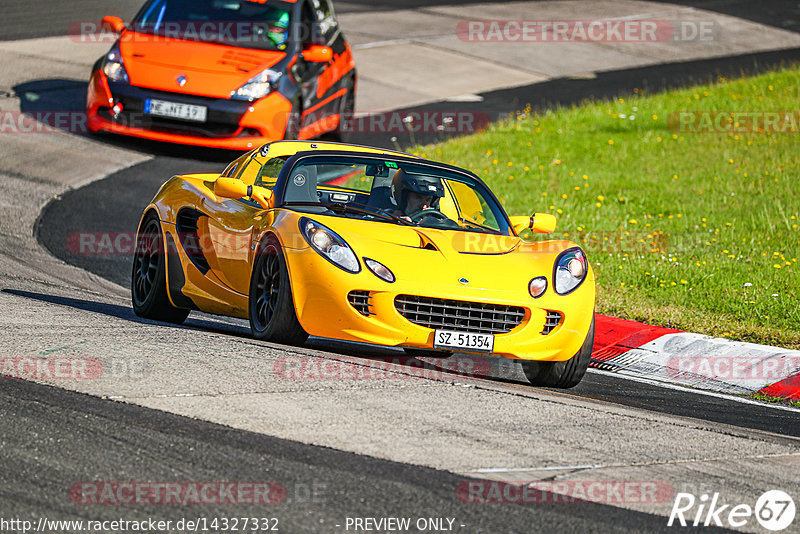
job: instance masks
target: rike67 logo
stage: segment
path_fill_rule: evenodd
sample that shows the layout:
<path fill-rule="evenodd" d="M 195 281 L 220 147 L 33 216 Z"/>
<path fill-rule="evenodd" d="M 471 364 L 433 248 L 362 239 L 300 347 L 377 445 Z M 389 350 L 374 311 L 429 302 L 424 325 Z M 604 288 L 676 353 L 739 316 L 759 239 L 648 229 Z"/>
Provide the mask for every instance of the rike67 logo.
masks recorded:
<path fill-rule="evenodd" d="M 779 490 L 770 490 L 761 495 L 757 500 L 754 507 L 744 503 L 734 505 L 722 503 L 719 493 L 715 493 L 711 496 L 704 494 L 697 498 L 691 493 L 677 493 L 668 522 L 668 526 L 712 526 L 742 528 L 754 518 L 764 528 L 771 531 L 782 531 L 791 525 L 795 519 L 796 508 L 793 499 L 786 492 Z"/>

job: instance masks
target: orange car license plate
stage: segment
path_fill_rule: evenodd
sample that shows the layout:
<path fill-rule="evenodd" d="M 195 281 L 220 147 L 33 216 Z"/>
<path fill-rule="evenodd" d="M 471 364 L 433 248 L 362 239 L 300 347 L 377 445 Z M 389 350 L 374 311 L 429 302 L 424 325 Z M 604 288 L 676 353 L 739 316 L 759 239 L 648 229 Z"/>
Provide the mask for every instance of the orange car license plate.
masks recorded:
<path fill-rule="evenodd" d="M 494 336 L 489 334 L 484 334 L 461 332 L 445 330 L 436 330 L 434 338 L 434 348 L 453 349 L 457 349 L 475 352 L 493 352 Z"/>
<path fill-rule="evenodd" d="M 144 113 L 158 116 L 200 122 L 205 122 L 207 115 L 207 108 L 204 106 L 193 105 L 166 101 L 154 99 L 145 99 Z"/>

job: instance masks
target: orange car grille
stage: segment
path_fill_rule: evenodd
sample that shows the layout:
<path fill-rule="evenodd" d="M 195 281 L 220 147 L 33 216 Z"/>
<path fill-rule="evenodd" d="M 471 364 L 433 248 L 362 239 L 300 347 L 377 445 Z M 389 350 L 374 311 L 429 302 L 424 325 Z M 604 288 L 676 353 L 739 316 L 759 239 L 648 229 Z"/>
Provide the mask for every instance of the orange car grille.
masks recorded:
<path fill-rule="evenodd" d="M 409 295 L 398 295 L 395 299 L 395 307 L 400 314 L 414 324 L 433 329 L 449 329 L 473 333 L 494 334 L 500 334 L 509 332 L 520 325 L 525 315 L 525 311 L 523 307 L 443 299 Z"/>

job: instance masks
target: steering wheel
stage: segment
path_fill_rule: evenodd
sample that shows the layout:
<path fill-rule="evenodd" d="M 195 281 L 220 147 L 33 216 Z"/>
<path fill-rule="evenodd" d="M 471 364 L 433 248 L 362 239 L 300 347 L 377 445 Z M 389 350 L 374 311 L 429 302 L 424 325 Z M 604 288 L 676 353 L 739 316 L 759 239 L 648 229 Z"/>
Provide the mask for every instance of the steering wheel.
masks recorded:
<path fill-rule="evenodd" d="M 447 216 L 440 211 L 431 207 L 430 209 L 422 210 L 408 216 L 412 222 L 418 223 L 423 219 L 427 217 L 432 217 L 439 220 L 451 220 Z"/>

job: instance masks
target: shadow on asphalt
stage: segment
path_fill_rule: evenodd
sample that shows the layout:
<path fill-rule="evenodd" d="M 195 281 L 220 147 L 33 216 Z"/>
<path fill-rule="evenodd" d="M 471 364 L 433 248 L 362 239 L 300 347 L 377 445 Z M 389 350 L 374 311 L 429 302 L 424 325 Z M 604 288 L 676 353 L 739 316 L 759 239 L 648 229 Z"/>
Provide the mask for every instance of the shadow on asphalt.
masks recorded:
<path fill-rule="evenodd" d="M 132 307 L 82 299 L 60 296 L 28 291 L 3 288 L 0 292 L 16 296 L 72 308 L 83 311 L 102 314 L 108 316 L 140 324 L 156 324 L 167 327 L 182 328 L 199 328 L 213 332 L 243 337 L 248 337 L 248 332 L 236 325 L 206 320 L 193 316 L 182 325 L 177 325 L 149 320 L 137 316 L 133 311 Z"/>
<path fill-rule="evenodd" d="M 761 0 L 757 1 L 751 0 L 649 0 L 661 3 L 682 5 L 719 13 L 795 32 L 800 32 L 800 3 L 786 0 Z"/>
<path fill-rule="evenodd" d="M 667 517 L 623 508 L 621 496 L 611 494 L 601 502 L 589 502 L 549 491 L 556 488 L 545 483 L 533 492 L 522 493 L 526 482 L 487 482 L 464 475 L 322 447 L 243 430 L 121 402 L 117 402 L 23 380 L 0 380 L 0 417 L 4 422 L 4 455 L 3 484 L 14 491 L 0 493 L 0 507 L 20 517 L 43 517 L 66 519 L 118 520 L 133 515 L 176 521 L 186 517 L 278 517 L 280 532 L 327 533 L 345 531 L 344 527 L 333 527 L 351 517 L 453 518 L 458 521 L 450 530 L 469 533 L 576 532 L 673 532 L 667 525 Z M 69 490 L 80 481 L 111 484 L 115 481 L 162 481 L 189 484 L 204 481 L 248 482 L 267 481 L 277 484 L 276 501 L 258 505 L 239 494 L 240 501 L 205 502 L 196 496 L 186 504 L 163 505 L 148 495 L 142 503 L 122 504 L 103 494 L 101 506 L 82 504 Z M 656 510 L 667 513 L 675 490 L 665 482 L 656 502 Z M 269 404 L 260 409 L 269 414 Z M 711 527 L 712 532 L 726 531 Z"/>
<path fill-rule="evenodd" d="M 422 359 L 408 355 L 400 349 L 319 338 L 310 338 L 305 348 L 351 357 L 361 358 L 375 362 L 406 367 L 413 376 L 430 376 L 427 372 L 444 373 L 465 378 L 484 379 L 507 383 L 524 383 L 492 375 L 494 366 L 488 358 L 458 354 L 451 357 L 433 357 Z M 135 315 L 131 307 L 127 306 L 15 289 L 2 289 L 0 292 L 16 296 L 68 307 L 83 311 L 102 314 L 111 317 L 145 325 L 159 325 L 163 327 L 196 329 L 246 339 L 258 344 L 263 343 L 251 337 L 249 329 L 233 322 L 227 322 L 227 318 L 220 318 L 219 322 L 205 319 L 194 311 L 183 325 L 178 325 L 144 319 Z M 385 367 L 379 370 L 384 374 L 392 369 Z M 303 356 L 315 356 L 311 354 Z"/>

